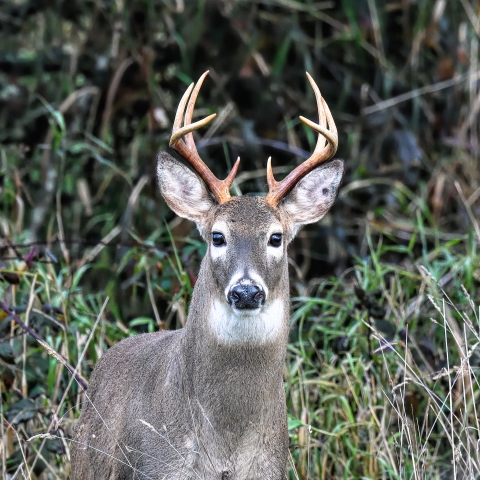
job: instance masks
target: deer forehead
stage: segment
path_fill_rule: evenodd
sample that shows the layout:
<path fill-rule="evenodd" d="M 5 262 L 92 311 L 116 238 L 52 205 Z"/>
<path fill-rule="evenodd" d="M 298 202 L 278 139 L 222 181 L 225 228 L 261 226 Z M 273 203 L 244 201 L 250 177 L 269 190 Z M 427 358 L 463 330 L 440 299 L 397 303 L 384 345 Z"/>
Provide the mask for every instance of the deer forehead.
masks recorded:
<path fill-rule="evenodd" d="M 227 202 L 216 207 L 211 223 L 211 231 L 216 231 L 215 229 L 225 234 L 229 234 L 245 238 L 253 238 L 257 236 L 265 236 L 270 232 L 275 230 L 282 234 L 284 228 L 284 224 L 278 210 L 271 207 L 266 202 L 265 197 L 257 196 L 248 197 L 240 196 L 233 198 Z"/>

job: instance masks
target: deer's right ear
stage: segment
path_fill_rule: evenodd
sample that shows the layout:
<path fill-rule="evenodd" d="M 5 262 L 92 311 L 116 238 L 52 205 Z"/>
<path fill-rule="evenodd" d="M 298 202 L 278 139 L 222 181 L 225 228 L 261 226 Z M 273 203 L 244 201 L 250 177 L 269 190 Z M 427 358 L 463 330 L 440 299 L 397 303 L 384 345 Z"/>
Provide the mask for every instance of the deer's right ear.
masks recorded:
<path fill-rule="evenodd" d="M 159 188 L 162 195 L 168 205 L 177 215 L 196 222 L 201 232 L 208 212 L 216 204 L 200 177 L 198 176 L 166 152 L 160 152 L 157 158 L 157 172 Z"/>

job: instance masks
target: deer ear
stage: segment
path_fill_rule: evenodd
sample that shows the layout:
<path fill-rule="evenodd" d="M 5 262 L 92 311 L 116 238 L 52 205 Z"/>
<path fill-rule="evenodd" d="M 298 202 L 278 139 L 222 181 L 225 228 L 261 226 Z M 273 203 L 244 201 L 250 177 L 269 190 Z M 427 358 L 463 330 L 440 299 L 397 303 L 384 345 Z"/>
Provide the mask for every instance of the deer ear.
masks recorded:
<path fill-rule="evenodd" d="M 157 174 L 160 191 L 167 204 L 177 215 L 195 222 L 201 231 L 209 211 L 216 204 L 212 197 L 199 177 L 185 166 L 176 160 L 166 152 L 160 152 L 157 158 Z"/>
<path fill-rule="evenodd" d="M 290 218 L 293 225 L 293 236 L 302 225 L 319 221 L 328 211 L 331 207 L 337 195 L 344 171 L 344 161 L 337 159 L 318 167 L 301 179 L 280 204 L 280 208 L 284 210 Z"/>

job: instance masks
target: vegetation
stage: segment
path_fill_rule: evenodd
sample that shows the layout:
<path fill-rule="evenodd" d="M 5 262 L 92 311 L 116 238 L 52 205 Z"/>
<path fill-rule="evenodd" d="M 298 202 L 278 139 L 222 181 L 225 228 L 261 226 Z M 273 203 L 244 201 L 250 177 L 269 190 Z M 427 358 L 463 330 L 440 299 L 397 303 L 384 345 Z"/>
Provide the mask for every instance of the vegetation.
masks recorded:
<path fill-rule="evenodd" d="M 242 160 L 235 193 L 264 193 L 266 159 L 271 155 L 279 177 L 312 151 L 316 138 L 298 121 L 298 114 L 315 119 L 315 103 L 304 72 L 311 72 L 334 114 L 341 139 L 338 154 L 346 160 L 347 172 L 339 198 L 327 219 L 304 230 L 291 246 L 292 330 L 285 373 L 291 445 L 290 479 L 395 479 L 480 478 L 479 374 L 480 360 L 480 268 L 479 59 L 480 5 L 476 0 L 362 1 L 227 0 L 191 2 L 180 0 L 71 0 L 67 1 L 0 0 L 0 302 L 1 478 L 67 479 L 69 468 L 69 438 L 85 396 L 66 366 L 71 366 L 82 383 L 106 348 L 136 332 L 179 328 L 184 322 L 195 278 L 205 247 L 192 225 L 173 216 L 158 195 L 155 178 L 155 152 L 166 149 L 176 106 L 187 84 L 211 69 L 198 101 L 198 116 L 217 111 L 218 119 L 201 133 L 201 155 L 221 178 L 239 154 Z M 30 335 L 14 320 L 22 320 Z"/>

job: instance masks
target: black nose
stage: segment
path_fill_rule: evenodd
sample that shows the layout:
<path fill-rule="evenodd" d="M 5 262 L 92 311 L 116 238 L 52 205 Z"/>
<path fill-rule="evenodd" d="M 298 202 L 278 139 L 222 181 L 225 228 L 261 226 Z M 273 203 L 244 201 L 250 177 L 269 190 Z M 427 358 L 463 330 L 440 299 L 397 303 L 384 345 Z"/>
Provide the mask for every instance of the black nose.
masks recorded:
<path fill-rule="evenodd" d="M 262 288 L 253 284 L 238 284 L 233 287 L 230 290 L 227 297 L 230 304 L 238 309 L 255 309 L 260 307 L 265 301 L 265 294 Z"/>

